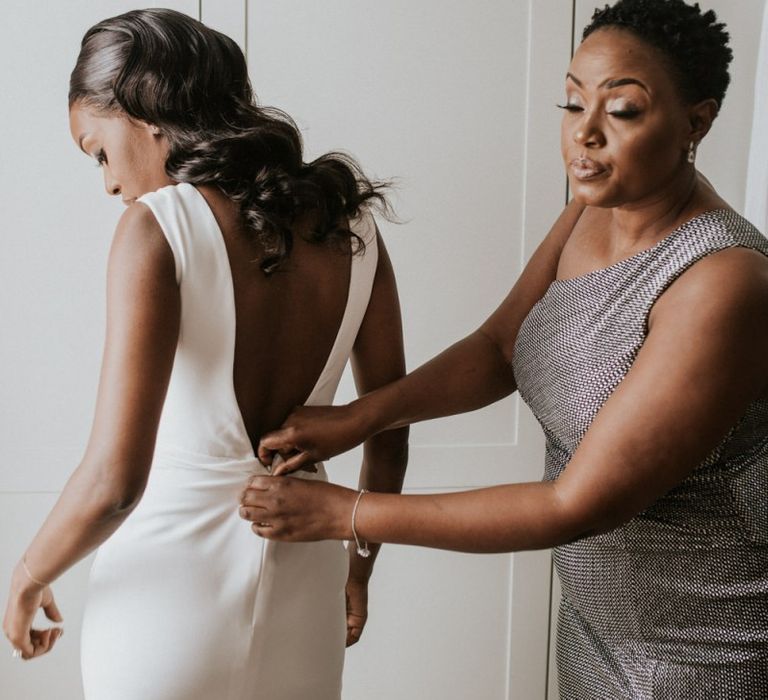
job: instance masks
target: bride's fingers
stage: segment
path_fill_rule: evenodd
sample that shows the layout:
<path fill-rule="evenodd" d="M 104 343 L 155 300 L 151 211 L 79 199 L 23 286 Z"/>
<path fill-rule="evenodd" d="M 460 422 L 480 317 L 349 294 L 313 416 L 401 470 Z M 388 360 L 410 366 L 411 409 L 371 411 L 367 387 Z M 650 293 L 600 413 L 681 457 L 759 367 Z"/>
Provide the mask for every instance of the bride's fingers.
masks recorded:
<path fill-rule="evenodd" d="M 56 643 L 61 637 L 63 634 L 63 628 L 54 628 L 51 637 L 49 646 L 48 651 L 51 651 Z"/>
<path fill-rule="evenodd" d="M 45 654 L 49 649 L 52 630 L 53 629 L 49 628 L 44 630 L 31 630 L 30 638 L 34 648 L 32 656 L 33 658 Z"/>
<path fill-rule="evenodd" d="M 4 628 L 7 637 L 14 649 L 20 650 L 24 659 L 32 658 L 34 654 L 34 646 L 31 636 L 31 632 L 24 622 L 16 617 L 13 618 L 8 626 Z"/>
<path fill-rule="evenodd" d="M 63 622 L 63 617 L 58 608 L 54 599 L 52 597 L 49 603 L 43 605 L 43 609 L 48 619 L 54 622 Z"/>
<path fill-rule="evenodd" d="M 33 658 L 50 652 L 56 642 L 64 632 L 61 628 L 55 627 L 42 630 L 31 630 L 31 636 L 34 646 Z"/>

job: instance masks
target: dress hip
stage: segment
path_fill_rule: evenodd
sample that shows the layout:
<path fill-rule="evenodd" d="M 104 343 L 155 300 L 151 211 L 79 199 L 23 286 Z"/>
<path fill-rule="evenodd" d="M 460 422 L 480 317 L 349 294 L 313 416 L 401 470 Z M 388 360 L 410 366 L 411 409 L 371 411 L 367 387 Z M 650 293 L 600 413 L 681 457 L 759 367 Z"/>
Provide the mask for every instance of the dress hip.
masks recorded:
<path fill-rule="evenodd" d="M 91 574 L 82 638 L 82 666 L 85 700 L 339 700 L 346 628 L 344 589 L 347 575 L 347 555 L 341 542 L 289 543 L 270 542 L 256 536 L 238 514 L 239 497 L 250 472 L 164 466 L 160 460 L 154 465 L 143 500 L 114 536 L 99 550 Z"/>

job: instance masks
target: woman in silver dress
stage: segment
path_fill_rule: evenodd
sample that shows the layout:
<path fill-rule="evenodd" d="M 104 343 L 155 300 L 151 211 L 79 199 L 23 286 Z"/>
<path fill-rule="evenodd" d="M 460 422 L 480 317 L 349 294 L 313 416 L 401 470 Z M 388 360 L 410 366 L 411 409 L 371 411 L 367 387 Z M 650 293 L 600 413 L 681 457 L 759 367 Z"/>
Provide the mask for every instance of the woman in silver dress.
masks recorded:
<path fill-rule="evenodd" d="M 336 486 L 270 476 L 255 478 L 243 495 L 241 513 L 261 536 L 277 540 L 354 539 L 364 555 L 365 541 L 403 543 L 473 552 L 501 552 L 552 547 L 562 588 L 557 649 L 561 697 L 576 700 L 617 698 L 736 699 L 761 698 L 768 684 L 768 271 L 768 241 L 723 201 L 695 168 L 696 150 L 718 114 L 729 79 L 728 35 L 713 14 L 679 0 L 622 0 L 595 13 L 567 72 L 561 148 L 575 202 L 537 252 L 500 308 L 477 330 L 401 380 L 340 408 L 298 408 L 281 429 L 263 439 L 258 456 L 268 463 L 277 451 L 289 459 L 274 471 L 278 475 L 349 449 L 367 436 L 418 421 L 473 410 L 518 390 L 539 419 L 546 436 L 545 480 L 442 495 L 364 494 Z"/>

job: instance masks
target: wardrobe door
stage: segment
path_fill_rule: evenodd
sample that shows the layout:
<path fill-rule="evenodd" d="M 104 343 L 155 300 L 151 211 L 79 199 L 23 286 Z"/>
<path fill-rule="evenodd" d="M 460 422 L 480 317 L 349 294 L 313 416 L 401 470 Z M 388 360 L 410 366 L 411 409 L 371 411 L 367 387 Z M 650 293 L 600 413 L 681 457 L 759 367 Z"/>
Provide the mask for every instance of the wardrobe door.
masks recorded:
<path fill-rule="evenodd" d="M 339 0 L 248 0 L 245 39 L 252 82 L 262 103 L 282 108 L 296 119 L 306 140 L 306 161 L 329 150 L 342 149 L 354 154 L 370 177 L 397 178 L 391 197 L 401 225 L 378 219 L 397 274 L 403 313 L 408 364 L 412 369 L 476 328 L 506 295 L 532 252 L 563 207 L 567 190 L 559 153 L 559 101 L 569 56 L 572 20 L 570 3 L 554 0 L 407 1 Z M 369 623 L 361 641 L 348 651 L 344 683 L 346 700 L 545 698 L 550 578 L 549 552 L 480 556 L 399 546 L 383 547 L 371 585 Z M 543 440 L 540 429 L 516 396 L 477 412 L 415 426 L 405 491 L 411 493 L 457 490 L 516 481 L 539 480 L 543 467 Z M 331 463 L 331 478 L 349 485 L 357 483 L 359 450 Z M 348 375 L 336 400 L 345 402 L 355 395 Z"/>
<path fill-rule="evenodd" d="M 85 31 L 98 21 L 140 6 L 157 6 L 132 0 L 71 0 L 45 3 L 20 0 L 1 0 L 0 5 L 0 62 L 2 68 L 0 191 L 2 219 L 2 252 L 0 256 L 0 387 L 0 581 L 4 597 L 13 568 L 81 458 L 90 432 L 103 343 L 107 251 L 123 206 L 118 198 L 106 196 L 101 173 L 73 142 L 69 131 L 67 101 L 69 78 Z M 7 643 L 0 651 L 0 699 L 17 700 L 49 697 L 61 700 L 81 700 L 79 637 L 90 557 L 64 576 L 54 586 L 66 633 L 51 654 L 26 664 L 12 658 Z M 163 5 L 198 17 L 198 0 L 169 0 Z"/>

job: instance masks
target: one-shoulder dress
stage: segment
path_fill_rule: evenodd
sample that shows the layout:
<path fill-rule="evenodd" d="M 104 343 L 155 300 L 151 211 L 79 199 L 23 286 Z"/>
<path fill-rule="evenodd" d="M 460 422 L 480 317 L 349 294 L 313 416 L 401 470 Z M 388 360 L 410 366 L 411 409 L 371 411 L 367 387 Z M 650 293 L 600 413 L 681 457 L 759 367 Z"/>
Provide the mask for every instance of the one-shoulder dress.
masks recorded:
<path fill-rule="evenodd" d="M 561 697 L 567 700 L 764 700 L 768 697 L 768 400 L 754 401 L 720 443 L 684 481 L 622 527 L 554 548 L 554 561 L 562 586 L 556 653 Z M 752 225 L 731 210 L 719 209 L 696 216 L 649 249 L 613 265 L 575 278 L 554 281 L 521 325 L 512 365 L 521 395 L 539 420 L 546 437 L 545 480 L 554 480 L 562 473 L 599 410 L 629 371 L 647 335 L 647 318 L 654 303 L 674 280 L 703 257 L 738 245 L 768 254 L 768 242 Z"/>
<path fill-rule="evenodd" d="M 235 304 L 231 270 L 222 233 L 205 199 L 193 185 L 183 183 L 162 188 L 138 199 L 152 210 L 173 252 L 181 299 L 180 333 L 148 483 L 140 504 L 98 552 L 91 573 L 82 635 L 82 668 L 85 698 L 94 700 L 339 700 L 346 634 L 345 589 L 349 562 L 342 542 L 285 543 L 263 540 L 238 516 L 239 496 L 250 476 L 267 473 L 255 457 L 235 395 L 233 377 L 235 342 Z M 348 296 L 338 335 L 306 404 L 331 404 L 367 307 L 377 264 L 375 225 L 367 213 L 351 223 L 352 230 L 366 243 L 364 252 L 352 255 Z M 327 479 L 324 468 L 318 464 L 318 474 L 297 473 L 301 478 Z"/>

